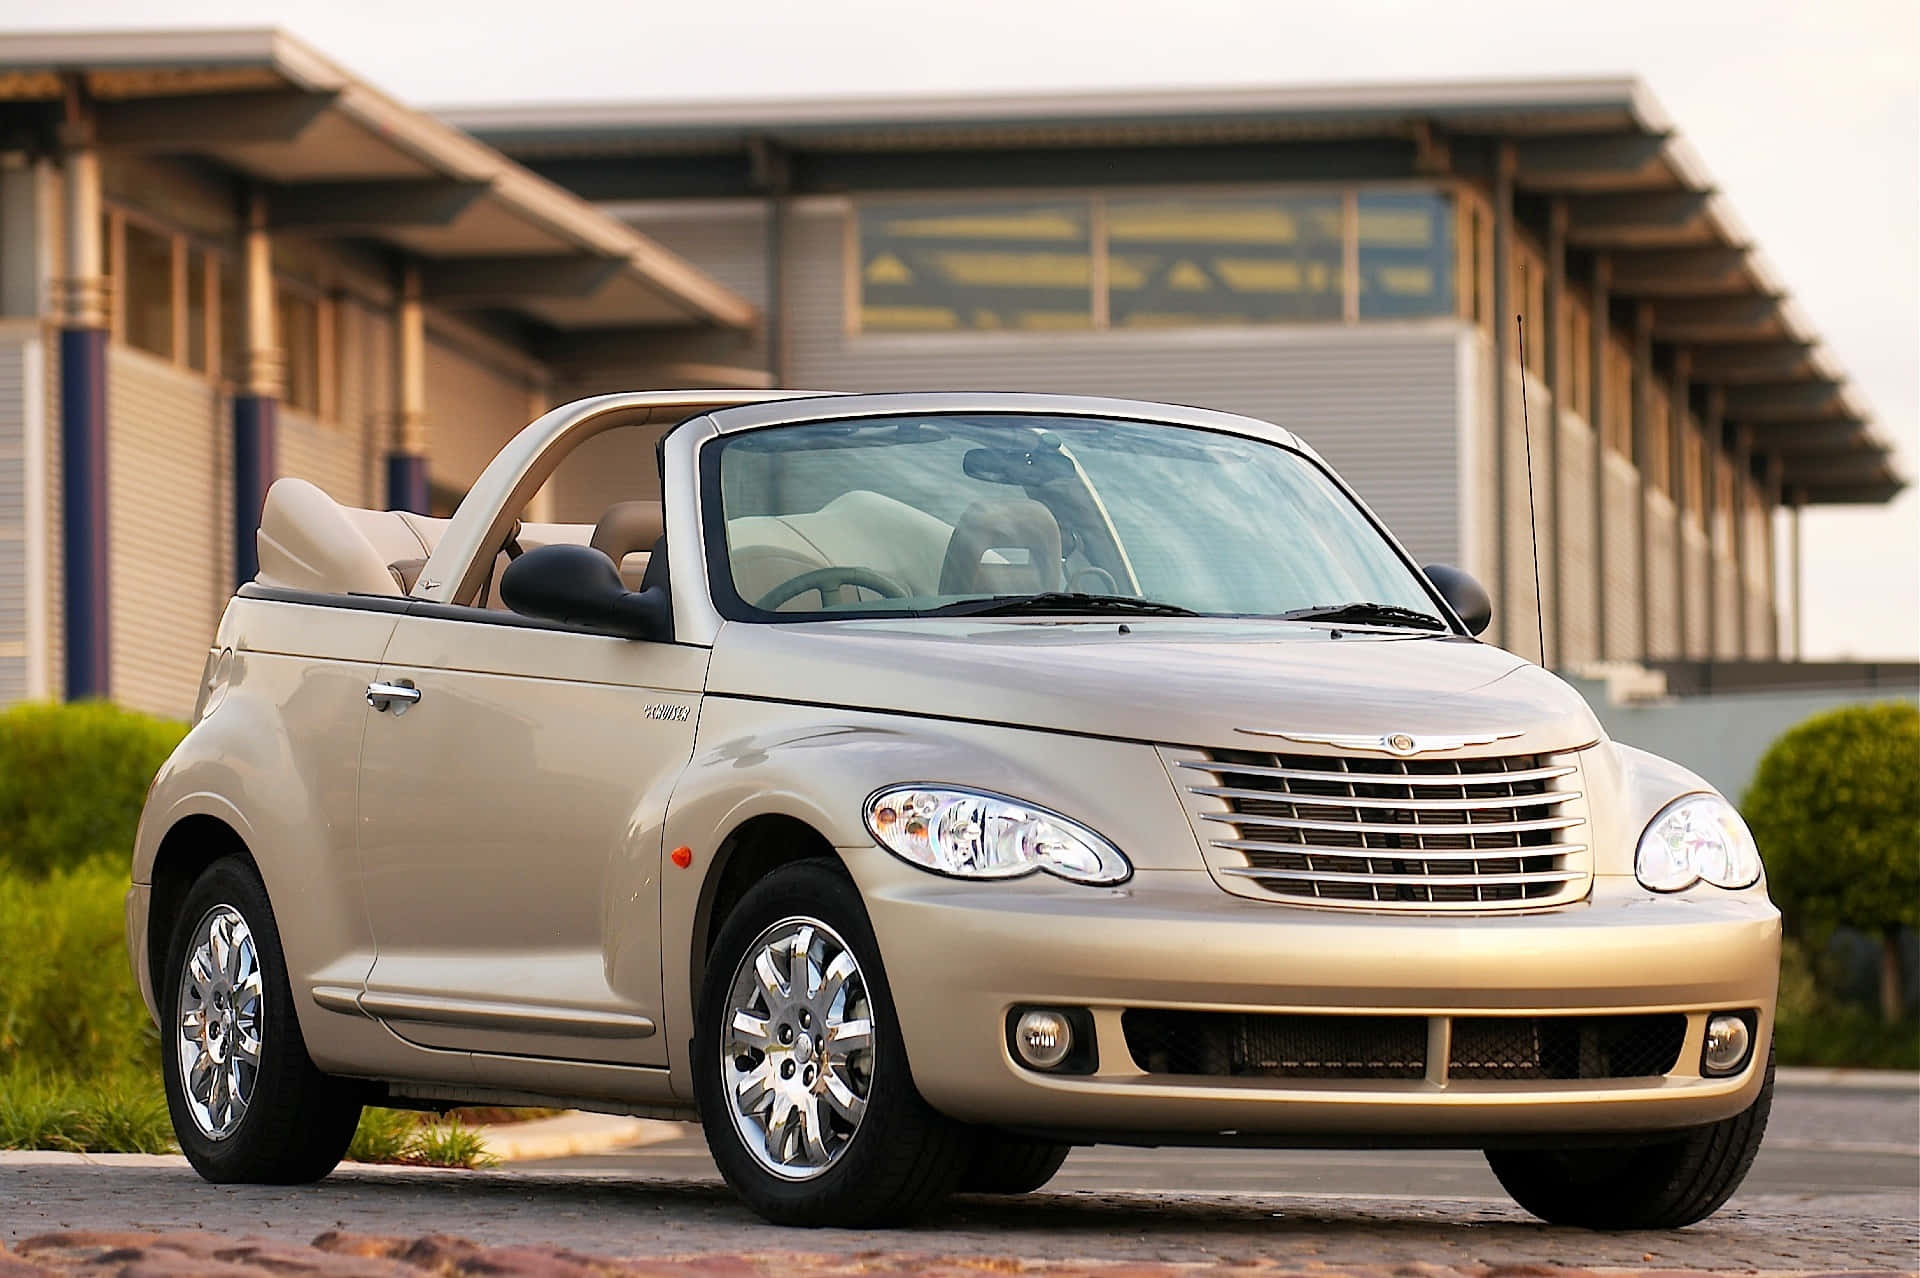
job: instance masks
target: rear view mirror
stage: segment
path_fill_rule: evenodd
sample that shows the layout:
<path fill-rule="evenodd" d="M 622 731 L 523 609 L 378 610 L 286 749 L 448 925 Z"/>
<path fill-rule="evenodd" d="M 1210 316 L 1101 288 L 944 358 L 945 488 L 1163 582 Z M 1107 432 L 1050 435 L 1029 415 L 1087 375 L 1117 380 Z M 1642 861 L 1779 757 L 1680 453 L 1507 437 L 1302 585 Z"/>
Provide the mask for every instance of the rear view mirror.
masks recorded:
<path fill-rule="evenodd" d="M 1426 566 L 1423 570 L 1429 581 L 1445 600 L 1471 634 L 1479 635 L 1489 627 L 1492 616 L 1492 604 L 1487 592 L 1475 578 L 1463 570 L 1449 565 L 1435 564 Z"/>
<path fill-rule="evenodd" d="M 558 544 L 533 548 L 513 561 L 501 576 L 501 598 L 511 610 L 522 615 L 625 638 L 665 641 L 671 638 L 671 610 L 666 588 L 657 586 L 638 592 L 628 590 L 609 556 L 587 546 Z"/>

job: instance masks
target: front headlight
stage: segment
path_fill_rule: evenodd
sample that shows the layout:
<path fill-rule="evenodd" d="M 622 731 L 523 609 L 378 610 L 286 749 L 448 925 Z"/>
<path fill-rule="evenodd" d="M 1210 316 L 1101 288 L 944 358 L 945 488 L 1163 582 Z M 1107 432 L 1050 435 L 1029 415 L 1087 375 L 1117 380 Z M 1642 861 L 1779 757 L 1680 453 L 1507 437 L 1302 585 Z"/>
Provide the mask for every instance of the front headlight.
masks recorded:
<path fill-rule="evenodd" d="M 1702 880 L 1726 889 L 1751 887 L 1761 876 L 1761 862 L 1754 840 L 1740 815 L 1725 800 L 1711 794 L 1693 794 L 1670 803 L 1654 818 L 1640 838 L 1635 860 L 1636 877 L 1646 887 L 1663 893 L 1683 890 Z"/>
<path fill-rule="evenodd" d="M 1015 878 L 1043 870 L 1076 883 L 1116 884 L 1130 878 L 1131 866 L 1117 849 L 1092 831 L 1060 815 L 1010 798 L 981 792 L 926 786 L 903 786 L 882 790 L 866 801 L 866 825 L 880 845 L 909 863 L 941 874 L 966 878 Z"/>

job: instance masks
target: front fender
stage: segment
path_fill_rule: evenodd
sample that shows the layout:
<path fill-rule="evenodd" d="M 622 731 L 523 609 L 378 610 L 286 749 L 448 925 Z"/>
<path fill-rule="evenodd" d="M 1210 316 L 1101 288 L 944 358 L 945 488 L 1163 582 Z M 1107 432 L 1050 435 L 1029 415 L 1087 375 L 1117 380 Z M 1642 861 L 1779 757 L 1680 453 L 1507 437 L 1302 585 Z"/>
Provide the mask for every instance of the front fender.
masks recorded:
<path fill-rule="evenodd" d="M 665 829 L 665 847 L 689 847 L 695 856 L 689 869 L 664 867 L 661 898 L 665 1019 L 676 1045 L 689 1037 L 704 957 L 696 952 L 700 910 L 722 868 L 716 855 L 727 836 L 755 817 L 777 815 L 805 822 L 836 849 L 873 849 L 862 812 L 865 799 L 882 786 L 905 782 L 943 782 L 1007 794 L 1058 811 L 1110 839 L 1139 870 L 1205 871 L 1200 849 L 1177 794 L 1154 748 L 1145 744 L 910 716 L 709 696 L 704 702 L 692 759 L 675 789 Z M 684 1052 L 673 1052 L 675 1089 L 690 1096 L 691 1080 Z"/>

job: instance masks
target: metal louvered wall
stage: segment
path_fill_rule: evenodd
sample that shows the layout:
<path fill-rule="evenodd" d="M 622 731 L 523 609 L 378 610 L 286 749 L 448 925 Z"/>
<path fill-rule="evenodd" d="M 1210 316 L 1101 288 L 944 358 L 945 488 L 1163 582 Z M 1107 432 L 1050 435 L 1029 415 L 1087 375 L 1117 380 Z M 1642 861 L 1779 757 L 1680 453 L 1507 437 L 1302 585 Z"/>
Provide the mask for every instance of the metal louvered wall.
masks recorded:
<path fill-rule="evenodd" d="M 137 351 L 114 344 L 108 351 L 110 546 L 112 689 L 114 699 L 133 708 L 173 718 L 185 718 L 192 710 L 208 647 L 229 592 L 230 556 L 220 513 L 231 485 L 223 458 L 227 424 L 222 400 L 204 378 Z"/>

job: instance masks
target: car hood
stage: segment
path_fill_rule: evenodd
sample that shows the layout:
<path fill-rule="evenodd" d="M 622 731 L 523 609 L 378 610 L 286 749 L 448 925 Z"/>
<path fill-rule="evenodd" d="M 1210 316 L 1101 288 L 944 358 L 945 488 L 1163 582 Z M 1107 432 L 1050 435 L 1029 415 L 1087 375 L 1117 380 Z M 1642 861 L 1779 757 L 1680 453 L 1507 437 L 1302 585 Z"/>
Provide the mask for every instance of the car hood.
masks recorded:
<path fill-rule="evenodd" d="M 1603 737 L 1587 702 L 1554 675 L 1501 649 L 1464 638 L 1271 621 L 1139 618 L 1116 621 L 917 619 L 726 625 L 716 641 L 708 679 L 708 693 L 847 707 L 1180 745 L 1260 750 L 1263 734 L 1496 736 L 1498 740 L 1463 746 L 1465 754 L 1516 754 L 1582 748 Z"/>

